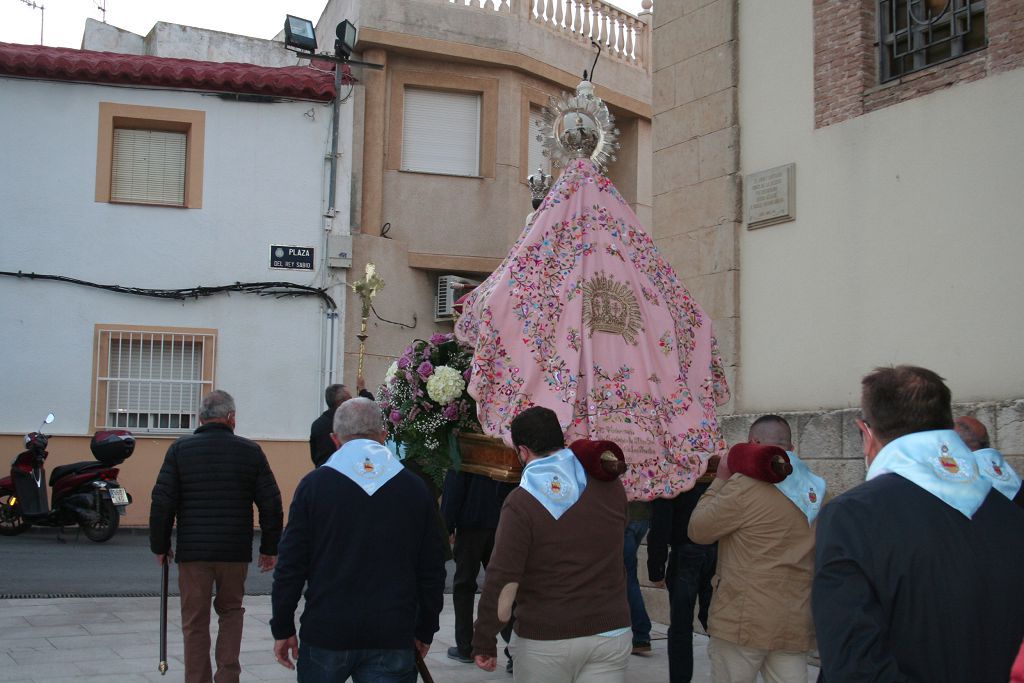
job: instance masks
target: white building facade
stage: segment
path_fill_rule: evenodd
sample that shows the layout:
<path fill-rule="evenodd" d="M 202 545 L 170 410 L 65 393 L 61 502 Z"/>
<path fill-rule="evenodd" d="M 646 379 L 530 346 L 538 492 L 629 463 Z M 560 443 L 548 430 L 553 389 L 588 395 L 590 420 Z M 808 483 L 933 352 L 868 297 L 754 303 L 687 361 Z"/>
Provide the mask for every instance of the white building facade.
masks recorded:
<path fill-rule="evenodd" d="M 343 271 L 329 268 L 325 259 L 328 230 L 347 234 L 347 223 L 327 220 L 332 136 L 333 76 L 299 67 L 276 69 L 10 45 L 0 47 L 0 127 L 8 133 L 0 169 L 0 232 L 5 247 L 0 258 L 0 316 L 9 323 L 0 330 L 4 387 L 0 395 L 0 444 L 12 457 L 19 449 L 20 435 L 37 427 L 46 412 L 55 412 L 49 467 L 89 458 L 87 436 L 104 427 L 127 427 L 140 439 L 136 454 L 122 466 L 121 482 L 136 496 L 125 523 L 144 524 L 148 513 L 148 493 L 170 440 L 194 429 L 198 397 L 214 388 L 227 390 L 236 398 L 238 432 L 261 442 L 287 494 L 310 465 L 303 436 L 319 410 L 323 386 L 331 381 L 342 342 L 336 322 L 344 317 Z M 337 215 L 348 216 L 347 153 L 340 157 Z M 73 279 L 78 282 L 12 276 L 18 272 Z M 119 286 L 133 291 L 116 291 L 87 284 Z"/>

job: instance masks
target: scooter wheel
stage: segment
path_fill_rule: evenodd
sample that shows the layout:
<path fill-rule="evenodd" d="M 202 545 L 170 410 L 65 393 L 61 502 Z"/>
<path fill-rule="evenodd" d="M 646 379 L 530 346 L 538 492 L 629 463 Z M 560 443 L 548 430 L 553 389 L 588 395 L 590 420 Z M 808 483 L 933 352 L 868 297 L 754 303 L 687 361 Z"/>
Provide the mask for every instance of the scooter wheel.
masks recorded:
<path fill-rule="evenodd" d="M 110 499 L 101 499 L 98 512 L 100 518 L 96 521 L 91 523 L 80 523 L 81 530 L 88 539 L 95 542 L 104 542 L 110 540 L 115 534 L 119 525 L 119 513 Z"/>
<path fill-rule="evenodd" d="M 20 504 L 16 502 L 12 505 L 11 500 L 13 496 L 9 493 L 0 493 L 0 535 L 5 536 L 15 536 L 27 531 L 32 525 L 21 516 Z"/>

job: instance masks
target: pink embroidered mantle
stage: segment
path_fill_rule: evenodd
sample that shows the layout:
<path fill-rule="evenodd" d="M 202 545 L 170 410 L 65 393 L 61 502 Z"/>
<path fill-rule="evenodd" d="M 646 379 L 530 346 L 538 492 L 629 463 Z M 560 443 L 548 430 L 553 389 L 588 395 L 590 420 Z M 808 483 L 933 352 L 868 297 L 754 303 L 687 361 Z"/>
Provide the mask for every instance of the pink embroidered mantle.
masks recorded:
<path fill-rule="evenodd" d="M 479 418 L 485 433 L 508 440 L 509 421 L 524 407 L 542 405 L 555 410 L 570 442 L 577 438 L 610 439 L 622 446 L 629 466 L 622 479 L 631 500 L 669 498 L 689 489 L 705 470 L 708 456 L 726 453 L 715 410 L 729 398 L 722 362 L 708 318 L 661 255 L 611 181 L 600 174 L 589 160 L 575 160 L 569 164 L 499 268 L 466 298 L 455 336 L 475 349 L 469 392 L 477 401 Z"/>

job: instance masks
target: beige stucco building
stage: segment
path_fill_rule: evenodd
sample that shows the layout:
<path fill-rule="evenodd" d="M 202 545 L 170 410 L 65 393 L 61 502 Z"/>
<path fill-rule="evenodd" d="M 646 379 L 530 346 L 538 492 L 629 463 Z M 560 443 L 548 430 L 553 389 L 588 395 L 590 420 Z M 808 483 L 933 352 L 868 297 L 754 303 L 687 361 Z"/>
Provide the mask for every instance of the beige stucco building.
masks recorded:
<path fill-rule="evenodd" d="M 1024 311 L 1017 301 L 1024 279 L 1017 262 L 1024 249 L 1018 183 L 1024 172 L 1024 35 L 1021 3 L 1004 0 L 952 3 L 956 11 L 945 16 L 906 18 L 906 5 L 882 0 L 768 3 L 733 0 L 658 0 L 654 12 L 653 73 L 654 234 L 692 291 L 712 316 L 729 365 L 733 397 L 725 423 L 730 444 L 745 439 L 747 425 L 758 413 L 781 412 L 791 418 L 800 454 L 813 460 L 837 490 L 862 481 L 864 470 L 855 426 L 861 377 L 876 366 L 905 363 L 928 366 L 947 378 L 959 413 L 972 413 L 987 424 L 996 446 L 1024 465 L 1024 363 L 1016 349 L 1024 324 Z M 759 172 L 794 164 L 790 196 L 771 195 L 792 216 L 762 228 L 751 224 L 750 210 L 760 211 L 764 187 L 744 188 Z"/>
<path fill-rule="evenodd" d="M 344 19 L 357 23 L 359 60 L 385 66 L 381 71 L 355 68 L 363 83 L 353 94 L 356 117 L 352 225 L 355 274 L 367 260 L 375 262 L 388 284 L 374 305 L 382 318 L 417 326 L 410 330 L 371 316 L 366 365 L 370 384 L 380 379 L 389 364 L 413 338 L 425 338 L 435 331 L 451 331 L 450 323 L 433 321 L 438 276 L 450 274 L 481 282 L 498 264 L 522 229 L 531 204 L 526 178 L 540 162 L 532 122 L 551 97 L 573 89 L 597 53 L 588 40 L 593 35 L 605 45 L 593 79 L 616 119 L 622 145 L 609 174 L 645 224 L 651 219 L 649 14 L 640 19 L 600 2 L 521 2 L 452 3 L 445 0 L 390 0 L 382 2 L 335 0 L 328 4 L 316 27 L 320 46 L 333 43 L 335 25 Z M 468 139 L 475 136 L 476 155 L 461 169 L 444 158 L 446 150 Z M 458 116 L 464 106 L 479 108 L 479 130 L 470 130 Z M 358 346 L 349 343 L 345 350 L 346 377 L 352 382 Z M 357 315 L 347 317 L 345 335 L 354 340 L 360 322 Z M 452 96 L 455 102 L 433 101 L 433 95 Z"/>

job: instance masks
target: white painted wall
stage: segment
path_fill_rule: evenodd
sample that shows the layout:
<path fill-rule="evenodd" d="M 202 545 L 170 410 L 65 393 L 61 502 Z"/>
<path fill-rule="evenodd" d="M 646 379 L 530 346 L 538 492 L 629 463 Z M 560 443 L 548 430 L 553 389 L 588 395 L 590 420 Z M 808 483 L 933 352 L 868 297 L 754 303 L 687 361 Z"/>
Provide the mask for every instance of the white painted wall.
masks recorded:
<path fill-rule="evenodd" d="M 740 3 L 739 7 L 741 164 L 744 174 L 796 161 L 797 221 L 741 233 L 740 249 L 741 364 L 737 406 L 738 412 L 831 408 L 858 405 L 860 378 L 878 364 L 911 363 L 930 367 L 946 377 L 957 401 L 1017 399 L 1024 384 L 1024 357 L 1020 352 L 1024 309 L 1019 300 L 1024 287 L 1024 226 L 1021 181 L 1024 176 L 1024 68 L 934 93 L 815 131 L 814 127 L 812 3 Z"/>
<path fill-rule="evenodd" d="M 331 105 L 305 102 L 262 104 L 235 102 L 197 93 L 0 78 L 0 128 L 8 133 L 0 163 L 0 270 L 59 274 L 97 282 L 152 288 L 174 288 L 252 281 L 285 281 L 319 286 L 322 267 L 313 272 L 269 270 L 270 243 L 322 247 Z M 67 285 L 1 277 L 0 282 L 0 378 L 0 433 L 22 433 L 34 428 L 48 410 L 57 414 L 56 434 L 88 434 L 92 378 L 93 330 L 95 323 L 111 323 L 216 328 L 218 332 L 216 385 L 235 395 L 240 433 L 253 438 L 304 439 L 323 399 L 320 361 L 323 312 L 317 298 L 279 299 L 237 293 L 184 302 L 153 300 Z M 94 202 L 99 101 L 205 110 L 206 116 L 203 208 L 195 209 L 118 205 Z M 343 137 L 339 216 L 348 216 L 351 135 Z M 331 291 L 340 307 L 344 305 L 344 292 L 337 286 Z M 347 220 L 339 220 L 334 228 L 347 233 Z M 342 123 L 351 131 L 351 106 Z"/>

